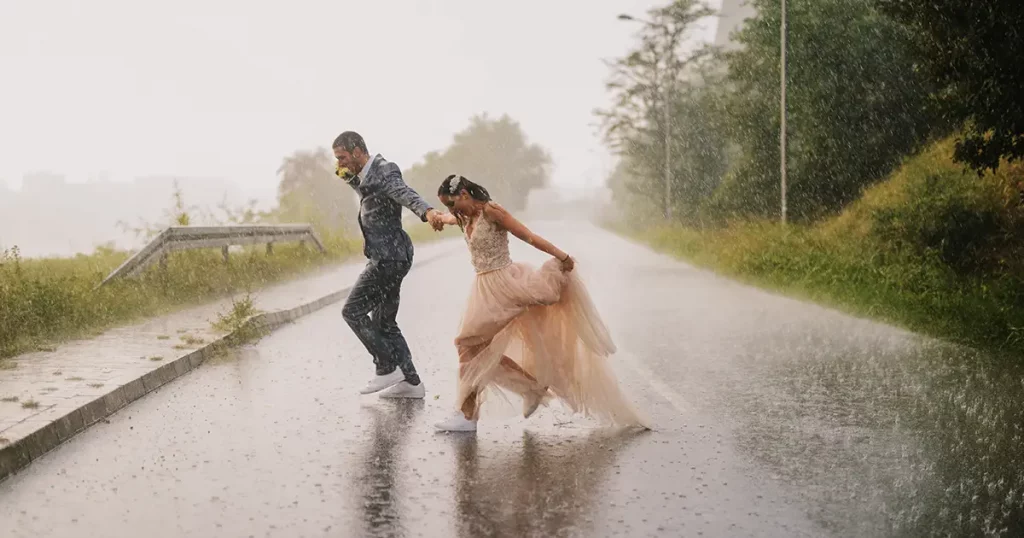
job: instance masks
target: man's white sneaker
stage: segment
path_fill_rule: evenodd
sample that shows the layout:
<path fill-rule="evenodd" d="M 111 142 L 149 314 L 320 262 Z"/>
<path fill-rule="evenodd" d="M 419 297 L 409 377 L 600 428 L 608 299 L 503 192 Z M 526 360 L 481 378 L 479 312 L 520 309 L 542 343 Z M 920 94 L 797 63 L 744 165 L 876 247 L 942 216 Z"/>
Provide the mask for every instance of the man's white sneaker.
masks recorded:
<path fill-rule="evenodd" d="M 375 393 L 404 381 L 405 378 L 400 369 L 396 368 L 392 373 L 384 375 L 378 375 L 371 379 L 364 388 L 360 390 L 360 394 L 368 394 Z"/>
<path fill-rule="evenodd" d="M 443 432 L 475 432 L 477 428 L 477 420 L 467 420 L 462 412 L 458 412 L 446 421 L 440 422 L 435 424 L 435 430 Z"/>
<path fill-rule="evenodd" d="M 411 385 L 408 381 L 403 381 L 394 385 L 380 393 L 379 398 L 398 398 L 421 399 L 425 398 L 425 387 L 422 381 L 417 385 Z"/>

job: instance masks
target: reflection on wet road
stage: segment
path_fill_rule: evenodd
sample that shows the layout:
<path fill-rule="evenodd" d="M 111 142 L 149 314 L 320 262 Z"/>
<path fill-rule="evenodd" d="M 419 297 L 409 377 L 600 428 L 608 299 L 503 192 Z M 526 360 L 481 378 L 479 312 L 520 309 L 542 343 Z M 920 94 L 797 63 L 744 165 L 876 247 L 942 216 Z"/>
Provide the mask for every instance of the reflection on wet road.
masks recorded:
<path fill-rule="evenodd" d="M 315 314 L 234 355 L 206 365 L 89 430 L 0 485 L 0 536 L 462 536 L 837 536 L 1020 535 L 1022 531 L 1024 376 L 1006 360 L 923 340 L 906 333 L 744 287 L 655 254 L 585 224 L 546 223 L 535 227 L 574 255 L 621 349 L 614 363 L 626 391 L 655 420 L 656 432 L 608 431 L 549 407 L 528 421 L 495 412 L 475 436 L 434 434 L 430 424 L 448 414 L 455 381 L 455 359 L 451 345 L 472 273 L 465 255 L 414 269 L 404 288 L 400 320 L 429 393 L 425 401 L 384 401 L 355 393 L 373 368 L 335 307 Z M 513 255 L 529 262 L 542 258 L 518 246 Z"/>
<path fill-rule="evenodd" d="M 737 420 L 737 442 L 790 478 L 798 489 L 817 498 L 820 520 L 837 530 L 854 529 L 863 535 L 1021 536 L 1024 531 L 1024 445 L 1021 435 L 1024 421 L 1024 374 L 1009 357 L 997 358 L 945 345 L 917 342 L 900 347 L 862 337 L 857 345 L 841 346 L 826 362 L 811 349 L 822 344 L 812 340 L 787 350 L 788 361 L 752 360 L 745 365 L 754 376 L 721 393 L 721 402 L 731 408 Z"/>

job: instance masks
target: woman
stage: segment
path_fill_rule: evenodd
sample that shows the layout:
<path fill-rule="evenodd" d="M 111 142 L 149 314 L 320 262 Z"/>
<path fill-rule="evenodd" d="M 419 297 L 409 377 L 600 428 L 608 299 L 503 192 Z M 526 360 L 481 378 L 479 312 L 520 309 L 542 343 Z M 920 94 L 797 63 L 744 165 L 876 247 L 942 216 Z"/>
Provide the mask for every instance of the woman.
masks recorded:
<path fill-rule="evenodd" d="M 488 396 L 501 396 L 501 389 L 523 397 L 523 416 L 529 418 L 540 405 L 555 397 L 574 411 L 618 425 L 647 427 L 646 423 L 624 398 L 605 359 L 615 351 L 615 347 L 582 282 L 574 272 L 575 263 L 571 256 L 529 230 L 502 207 L 492 201 L 486 189 L 461 176 L 452 175 L 444 180 L 438 191 L 439 200 L 451 211 L 443 216 L 445 224 L 461 226 L 477 274 L 464 314 L 456 344 L 460 365 L 456 412 L 453 417 L 435 426 L 440 431 L 476 431 L 481 405 Z M 508 233 L 554 257 L 538 269 L 510 260 Z"/>

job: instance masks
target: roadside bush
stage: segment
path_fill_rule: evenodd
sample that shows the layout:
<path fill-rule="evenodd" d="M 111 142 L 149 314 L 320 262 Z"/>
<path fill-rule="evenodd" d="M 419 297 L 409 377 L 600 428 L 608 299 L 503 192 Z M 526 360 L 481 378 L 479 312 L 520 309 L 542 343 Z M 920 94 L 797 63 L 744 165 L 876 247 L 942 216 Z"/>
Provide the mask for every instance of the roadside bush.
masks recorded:
<path fill-rule="evenodd" d="M 911 330 L 982 347 L 1019 350 L 1024 344 L 1024 211 L 1018 186 L 1024 177 L 1024 166 L 1006 165 L 981 177 L 952 163 L 952 141 L 942 141 L 909 160 L 886 181 L 871 188 L 839 216 L 816 224 L 791 224 L 783 226 L 773 221 L 733 221 L 724 228 L 704 231 L 677 226 L 630 231 L 659 250 L 670 251 L 695 263 L 744 281 L 906 327 Z"/>
<path fill-rule="evenodd" d="M 1018 170 L 1009 166 L 981 177 L 951 162 L 952 141 L 947 141 L 936 145 L 910 161 L 876 192 L 869 192 L 860 204 L 851 208 L 854 214 L 869 221 L 871 236 L 881 247 L 895 251 L 907 251 L 922 258 L 934 253 L 939 260 L 960 275 L 966 277 L 980 273 L 995 274 L 1003 273 L 1017 265 L 1024 239 L 1019 201 L 1014 199 L 1013 190 Z"/>

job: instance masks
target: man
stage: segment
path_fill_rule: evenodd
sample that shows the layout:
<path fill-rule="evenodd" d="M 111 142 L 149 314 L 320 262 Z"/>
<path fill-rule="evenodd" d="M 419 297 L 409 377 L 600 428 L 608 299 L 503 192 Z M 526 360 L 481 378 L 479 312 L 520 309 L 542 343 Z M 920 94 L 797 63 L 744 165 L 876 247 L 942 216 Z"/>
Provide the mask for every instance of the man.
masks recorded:
<path fill-rule="evenodd" d="M 424 398 L 425 390 L 413 364 L 410 350 L 397 324 L 401 283 L 411 268 L 414 252 L 411 239 L 402 227 L 402 206 L 406 207 L 437 230 L 443 229 L 441 215 L 404 182 L 399 167 L 377 154 L 371 156 L 362 137 L 357 132 L 345 131 L 334 140 L 333 149 L 338 165 L 338 173 L 358 194 L 360 201 L 358 220 L 364 241 L 364 253 L 368 263 L 352 289 L 343 309 L 343 317 L 373 358 L 377 373 L 359 393 L 370 394 L 387 389 L 380 397 L 399 398 Z"/>

